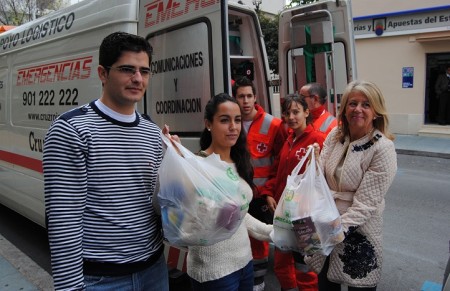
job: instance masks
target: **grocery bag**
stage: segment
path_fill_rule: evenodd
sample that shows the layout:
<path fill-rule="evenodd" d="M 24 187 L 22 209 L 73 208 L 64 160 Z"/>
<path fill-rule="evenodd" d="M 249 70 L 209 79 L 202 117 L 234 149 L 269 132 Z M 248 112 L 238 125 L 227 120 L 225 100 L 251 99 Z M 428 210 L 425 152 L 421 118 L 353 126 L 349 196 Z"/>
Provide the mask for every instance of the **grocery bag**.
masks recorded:
<path fill-rule="evenodd" d="M 220 160 L 220 156 L 215 154 L 204 158 L 200 158 L 178 143 L 170 141 L 167 137 L 163 136 L 163 140 L 167 147 L 162 163 L 158 172 L 160 187 L 158 195 L 158 199 L 161 209 L 162 224 L 165 238 L 173 245 L 184 246 L 190 246 L 211 245 L 229 238 L 235 233 L 247 211 L 249 202 L 239 191 L 239 177 L 234 167 Z"/>
<path fill-rule="evenodd" d="M 341 219 L 330 190 L 322 172 L 316 163 L 315 157 L 313 151 L 313 147 L 309 147 L 307 152 L 300 161 L 287 178 L 287 183 L 278 204 L 274 214 L 274 236 L 273 238 L 275 246 L 282 250 L 288 250 L 300 252 L 304 255 L 311 255 L 317 253 L 329 256 L 335 245 L 343 241 L 344 236 L 341 224 Z M 307 161 L 309 156 L 309 161 L 303 174 L 297 174 Z"/>

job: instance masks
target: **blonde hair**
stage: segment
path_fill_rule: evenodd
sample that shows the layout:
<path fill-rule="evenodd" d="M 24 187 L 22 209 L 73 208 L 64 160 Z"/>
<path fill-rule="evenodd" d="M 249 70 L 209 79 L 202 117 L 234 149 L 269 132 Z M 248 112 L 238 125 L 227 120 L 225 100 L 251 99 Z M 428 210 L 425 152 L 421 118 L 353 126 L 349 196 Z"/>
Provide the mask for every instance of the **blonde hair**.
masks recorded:
<path fill-rule="evenodd" d="M 360 93 L 367 97 L 371 107 L 374 111 L 376 118 L 373 122 L 373 127 L 383 133 L 389 140 L 394 140 L 394 135 L 389 130 L 389 122 L 385 103 L 385 99 L 379 88 L 374 83 L 361 80 L 355 80 L 348 84 L 344 92 L 341 102 L 339 112 L 337 117 L 340 130 L 340 135 L 337 136 L 342 143 L 346 136 L 350 135 L 348 124 L 348 122 L 345 116 L 345 112 L 348 102 L 350 94 L 356 92 Z"/>

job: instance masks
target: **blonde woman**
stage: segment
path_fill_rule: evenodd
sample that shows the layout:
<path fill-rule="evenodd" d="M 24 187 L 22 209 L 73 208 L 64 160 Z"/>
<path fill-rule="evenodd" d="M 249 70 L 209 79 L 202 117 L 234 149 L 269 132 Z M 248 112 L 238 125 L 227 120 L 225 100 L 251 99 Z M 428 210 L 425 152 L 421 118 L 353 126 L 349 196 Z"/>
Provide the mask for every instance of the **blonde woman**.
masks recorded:
<path fill-rule="evenodd" d="M 381 276 L 382 258 L 382 235 L 383 213 L 385 206 L 385 196 L 394 178 L 397 168 L 396 154 L 392 135 L 388 128 L 388 119 L 383 95 L 377 86 L 371 82 L 361 81 L 353 81 L 347 87 L 343 96 L 338 116 L 338 127 L 331 131 L 325 141 L 319 158 L 320 164 L 328 184 L 333 193 L 337 207 L 341 215 L 342 223 L 346 236 L 345 240 L 337 246 L 329 256 L 317 255 L 305 258 L 306 263 L 319 274 L 319 290 L 340 290 L 341 284 L 347 285 L 349 291 L 356 290 L 375 290 Z"/>

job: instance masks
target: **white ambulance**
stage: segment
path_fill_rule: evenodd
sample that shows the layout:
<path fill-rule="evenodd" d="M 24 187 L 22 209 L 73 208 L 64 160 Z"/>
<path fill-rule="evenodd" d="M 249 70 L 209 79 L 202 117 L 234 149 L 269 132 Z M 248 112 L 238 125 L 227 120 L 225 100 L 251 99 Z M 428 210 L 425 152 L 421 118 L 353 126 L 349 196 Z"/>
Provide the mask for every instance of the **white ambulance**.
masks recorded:
<path fill-rule="evenodd" d="M 293 8 L 282 12 L 280 16 L 279 29 L 279 71 L 281 83 L 280 94 L 282 98 L 288 94 L 298 92 L 305 83 L 317 82 L 327 87 L 328 97 L 328 111 L 335 115 L 339 106 L 340 99 L 346 86 L 351 80 L 356 79 L 356 63 L 353 30 L 353 23 L 351 13 L 351 1 L 321 1 L 305 6 Z"/>
<path fill-rule="evenodd" d="M 280 100 L 273 95 L 264 41 L 256 13 L 250 7 L 220 0 L 86 0 L 18 27 L 0 35 L 0 203 L 16 211 L 40 225 L 45 226 L 42 157 L 45 133 L 54 119 L 66 111 L 94 100 L 101 95 L 101 84 L 96 73 L 99 44 L 105 36 L 117 30 L 141 35 L 153 45 L 152 75 L 146 95 L 138 106 L 138 111 L 148 113 L 159 126 L 170 125 L 172 132 L 181 136 L 184 144 L 193 150 L 198 150 L 198 138 L 203 128 L 203 108 L 211 97 L 222 92 L 231 93 L 231 79 L 243 75 L 252 79 L 256 86 L 258 103 L 268 112 L 279 116 Z M 280 18 L 280 96 L 298 91 L 304 82 L 316 80 L 327 84 L 332 97 L 339 95 L 345 85 L 355 74 L 352 23 L 349 1 L 323 1 L 316 4 L 284 11 Z M 175 267 L 183 269 L 185 251 L 172 250 Z M 330 98 L 330 104 L 338 104 Z"/>

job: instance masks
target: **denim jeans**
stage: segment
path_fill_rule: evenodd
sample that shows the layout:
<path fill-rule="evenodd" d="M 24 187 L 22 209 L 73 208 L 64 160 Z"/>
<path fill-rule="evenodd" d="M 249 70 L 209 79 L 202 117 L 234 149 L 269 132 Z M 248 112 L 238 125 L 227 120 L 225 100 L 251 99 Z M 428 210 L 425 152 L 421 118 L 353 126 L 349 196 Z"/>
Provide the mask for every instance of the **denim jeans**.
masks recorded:
<path fill-rule="evenodd" d="M 84 282 L 86 286 L 86 291 L 108 291 L 112 290 L 129 291 L 168 291 L 169 289 L 167 265 L 163 254 L 161 257 L 151 266 L 144 270 L 124 276 L 98 276 L 84 275 Z"/>
<path fill-rule="evenodd" d="M 191 278 L 192 287 L 194 291 L 251 291 L 253 290 L 253 263 L 251 260 L 245 267 L 226 276 L 218 279 L 201 283 Z"/>

